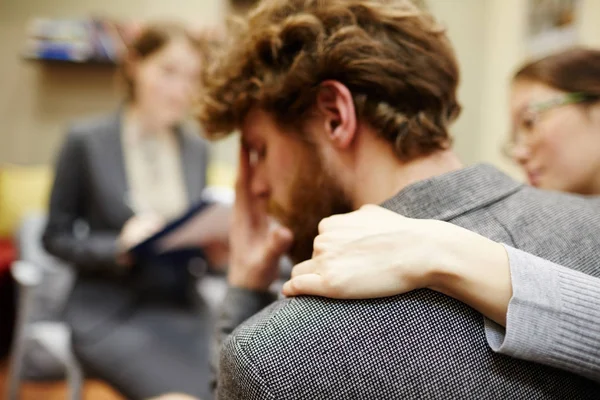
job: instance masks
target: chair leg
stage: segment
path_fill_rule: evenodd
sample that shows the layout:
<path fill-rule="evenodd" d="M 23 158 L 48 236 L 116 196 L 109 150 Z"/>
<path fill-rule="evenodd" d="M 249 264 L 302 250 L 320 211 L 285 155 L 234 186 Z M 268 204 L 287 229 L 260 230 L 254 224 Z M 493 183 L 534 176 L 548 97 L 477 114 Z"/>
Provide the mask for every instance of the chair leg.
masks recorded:
<path fill-rule="evenodd" d="M 15 280 L 19 285 L 18 290 L 17 313 L 12 345 L 7 390 L 7 400 L 17 400 L 19 396 L 22 370 L 24 358 L 26 351 L 26 343 L 30 334 L 30 330 L 28 326 L 28 322 L 33 306 L 33 300 L 32 288 L 36 286 L 40 280 L 40 273 L 34 265 L 23 261 L 16 261 L 11 268 L 11 272 Z"/>
<path fill-rule="evenodd" d="M 82 369 L 75 357 L 71 356 L 68 361 L 66 371 L 67 369 L 67 379 L 70 392 L 70 400 L 82 400 L 82 392 L 84 381 L 84 377 Z"/>
<path fill-rule="evenodd" d="M 23 367 L 23 360 L 25 349 L 25 338 L 22 332 L 18 332 L 18 328 L 14 336 L 14 341 L 11 353 L 7 389 L 7 400 L 18 400 L 20 391 L 22 367 Z"/>
<path fill-rule="evenodd" d="M 11 351 L 8 382 L 7 389 L 7 400 L 16 400 L 19 398 L 21 379 L 23 364 L 26 348 L 25 346 L 28 335 L 27 319 L 30 313 L 31 305 L 30 292 L 29 288 L 25 286 L 21 286 L 19 292 L 18 309 L 13 339 L 13 343 Z"/>

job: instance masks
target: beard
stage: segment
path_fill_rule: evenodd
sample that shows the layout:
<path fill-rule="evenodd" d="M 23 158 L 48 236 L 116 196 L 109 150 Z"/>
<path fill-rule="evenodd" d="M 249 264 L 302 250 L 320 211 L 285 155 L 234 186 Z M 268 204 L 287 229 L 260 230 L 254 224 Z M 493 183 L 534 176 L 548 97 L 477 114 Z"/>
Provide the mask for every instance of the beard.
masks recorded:
<path fill-rule="evenodd" d="M 275 217 L 282 224 L 294 233 L 294 241 L 287 254 L 295 264 L 312 258 L 314 240 L 318 234 L 318 225 L 322 219 L 337 214 L 343 214 L 353 211 L 352 203 L 339 182 L 332 176 L 327 171 L 317 149 L 307 152 L 306 159 L 291 183 L 288 190 L 289 208 L 284 207 L 272 200 L 269 204 L 269 213 Z"/>

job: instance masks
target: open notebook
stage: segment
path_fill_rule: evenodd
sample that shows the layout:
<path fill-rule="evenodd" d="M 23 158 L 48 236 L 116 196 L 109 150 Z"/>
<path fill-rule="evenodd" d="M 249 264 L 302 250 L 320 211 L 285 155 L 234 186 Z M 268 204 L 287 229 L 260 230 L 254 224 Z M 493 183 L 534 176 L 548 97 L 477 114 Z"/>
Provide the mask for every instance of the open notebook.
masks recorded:
<path fill-rule="evenodd" d="M 204 258 L 202 247 L 209 244 L 217 238 L 226 237 L 229 229 L 229 220 L 231 213 L 231 206 L 224 204 L 203 200 L 188 209 L 184 214 L 170 222 L 160 231 L 130 249 L 130 253 L 138 260 L 165 263 L 171 265 L 187 265 L 192 259 L 200 257 Z"/>

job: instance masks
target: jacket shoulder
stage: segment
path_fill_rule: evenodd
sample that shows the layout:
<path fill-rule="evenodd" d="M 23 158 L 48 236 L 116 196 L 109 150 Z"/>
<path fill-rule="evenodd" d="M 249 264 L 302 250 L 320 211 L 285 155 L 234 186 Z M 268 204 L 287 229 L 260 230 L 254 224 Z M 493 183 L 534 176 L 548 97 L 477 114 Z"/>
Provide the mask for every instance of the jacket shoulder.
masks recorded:
<path fill-rule="evenodd" d="M 75 120 L 69 125 L 68 133 L 70 138 L 74 140 L 83 141 L 88 140 L 89 137 L 97 137 L 101 135 L 113 132 L 120 129 L 120 113 L 111 113 L 102 115 L 87 117 Z"/>

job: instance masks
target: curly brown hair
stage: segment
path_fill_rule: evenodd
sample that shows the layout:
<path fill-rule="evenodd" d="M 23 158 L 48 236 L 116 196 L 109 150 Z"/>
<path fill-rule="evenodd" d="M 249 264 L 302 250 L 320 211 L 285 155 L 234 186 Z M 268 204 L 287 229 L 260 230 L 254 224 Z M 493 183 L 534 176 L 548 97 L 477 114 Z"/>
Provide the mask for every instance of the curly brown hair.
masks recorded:
<path fill-rule="evenodd" d="M 264 0 L 232 29 L 229 43 L 205 76 L 203 101 L 199 109 L 199 118 L 210 137 L 215 138 L 228 134 L 239 127 L 249 110 L 256 106 L 269 112 L 281 126 L 296 126 L 312 109 L 321 82 L 328 80 L 340 81 L 352 94 L 358 119 L 370 125 L 381 137 L 393 144 L 397 156 L 404 161 L 448 148 L 451 142 L 447 127 L 458 117 L 461 108 L 456 97 L 459 71 L 453 50 L 443 30 L 430 15 L 407 0 Z"/>

